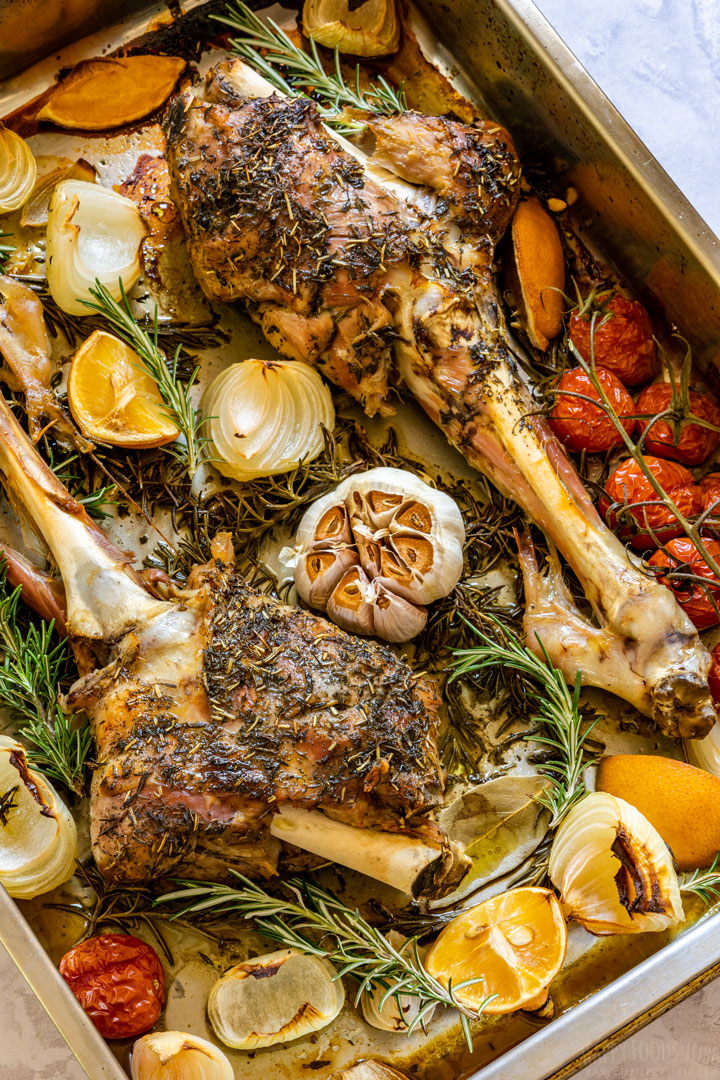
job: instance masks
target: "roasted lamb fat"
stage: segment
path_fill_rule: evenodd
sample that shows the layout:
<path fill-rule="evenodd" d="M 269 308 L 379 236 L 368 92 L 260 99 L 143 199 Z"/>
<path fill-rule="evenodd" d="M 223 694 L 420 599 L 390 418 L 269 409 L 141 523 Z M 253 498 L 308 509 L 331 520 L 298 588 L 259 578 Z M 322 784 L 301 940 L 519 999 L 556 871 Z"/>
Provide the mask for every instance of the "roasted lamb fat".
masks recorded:
<path fill-rule="evenodd" d="M 129 557 L 109 541 L 38 456 L 4 401 L 0 398 L 0 466 L 10 498 L 23 505 L 47 543 L 66 584 L 67 629 L 82 675 L 68 694 L 68 707 L 88 711 L 98 750 L 91 795 L 91 833 L 95 862 L 106 877 L 135 882 L 170 874 L 222 880 L 231 868 L 266 878 L 275 872 L 281 844 L 270 832 L 274 816 L 285 807 L 316 812 L 315 828 L 322 830 L 323 814 L 348 827 L 348 847 L 352 847 L 353 828 L 400 836 L 426 867 L 435 862 L 440 873 L 449 850 L 430 813 L 442 800 L 443 778 L 436 743 L 439 701 L 435 690 L 386 648 L 349 635 L 322 618 L 253 591 L 233 569 L 233 551 L 227 535 L 215 538 L 211 563 L 195 569 L 185 591 L 174 600 L 157 599 L 131 567 Z"/>
<path fill-rule="evenodd" d="M 520 374 L 491 272 L 495 248 L 511 218 L 519 195 L 520 166 L 506 131 L 483 119 L 470 124 L 412 113 L 366 118 L 376 143 L 372 158 L 327 132 L 310 100 L 281 98 L 255 73 L 237 61 L 223 62 L 208 74 L 205 102 L 188 90 L 169 104 L 164 123 L 173 191 L 180 207 L 195 273 L 207 296 L 217 300 L 243 299 L 270 339 L 286 355 L 312 362 L 372 412 L 383 408 L 391 356 L 404 383 L 456 448 L 526 510 L 573 566 L 594 612 L 595 626 L 577 610 L 563 590 L 544 588 L 528 557 L 523 560 L 532 604 L 525 624 L 529 646 L 541 652 L 540 644 L 573 683 L 578 669 L 585 683 L 613 691 L 650 717 L 668 734 L 701 738 L 716 720 L 707 682 L 710 659 L 693 626 L 668 590 L 633 566 L 618 539 L 604 526 L 564 451 L 540 416 Z"/>

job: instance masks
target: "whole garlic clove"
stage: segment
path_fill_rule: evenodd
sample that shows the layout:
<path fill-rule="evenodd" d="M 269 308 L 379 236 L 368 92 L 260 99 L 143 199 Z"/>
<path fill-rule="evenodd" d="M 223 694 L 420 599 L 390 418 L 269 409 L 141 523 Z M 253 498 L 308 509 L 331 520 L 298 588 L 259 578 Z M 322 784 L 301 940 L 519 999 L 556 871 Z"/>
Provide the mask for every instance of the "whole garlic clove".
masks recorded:
<path fill-rule="evenodd" d="M 360 565 L 352 567 L 345 572 L 328 599 L 326 609 L 328 616 L 341 628 L 359 635 L 366 636 L 374 634 L 374 598 L 369 579 Z"/>
<path fill-rule="evenodd" d="M 189 1033 L 174 1031 L 150 1032 L 135 1042 L 132 1052 L 131 1071 L 132 1080 L 177 1080 L 180 1076 L 185 1080 L 234 1080 L 234 1070 L 226 1055 L 209 1041 Z"/>
<path fill-rule="evenodd" d="M 395 0 L 363 0 L 359 4 L 350 0 L 305 0 L 303 11 L 303 32 L 309 37 L 331 49 L 336 48 L 342 53 L 349 53 L 355 56 L 383 56 L 397 51 L 400 39 L 400 25 Z"/>
<path fill-rule="evenodd" d="M 379 581 L 373 583 L 375 592 L 374 607 L 374 634 L 386 641 L 396 643 L 407 642 L 419 634 L 424 628 L 427 622 L 428 613 L 426 608 L 412 603 L 403 597 L 384 588 Z"/>
<path fill-rule="evenodd" d="M 549 876 L 561 895 L 561 904 L 566 918 L 576 920 L 587 930 L 596 935 L 661 931 L 679 923 L 684 918 L 681 894 L 670 851 L 655 829 L 637 809 L 621 799 L 604 792 L 594 792 L 580 800 L 563 821 L 554 838 L 549 861 Z"/>
<path fill-rule="evenodd" d="M 376 983 L 361 994 L 361 1009 L 367 1023 L 380 1030 L 406 1033 L 419 1014 L 421 1003 L 419 997 L 402 994 L 387 996 L 387 989 Z M 390 944 L 399 950 L 408 939 L 392 929 L 386 936 Z M 429 1023 L 436 1009 L 432 1008 L 425 1013 L 424 1024 Z M 422 948 L 420 954 L 422 959 L 427 950 Z"/>
<path fill-rule="evenodd" d="M 309 605 L 321 611 L 326 609 L 328 599 L 345 572 L 351 567 L 359 563 L 358 555 L 351 546 L 312 549 L 302 554 L 297 561 L 294 572 L 294 580 L 300 596 Z"/>
<path fill-rule="evenodd" d="M 211 990 L 208 1001 L 208 1015 L 215 1033 L 223 1043 L 237 1049 L 248 1050 L 289 1041 L 326 1027 L 340 1012 L 345 998 L 344 989 L 335 969 L 328 961 L 293 949 L 287 949 L 251 959 L 232 968 L 221 977 Z"/>

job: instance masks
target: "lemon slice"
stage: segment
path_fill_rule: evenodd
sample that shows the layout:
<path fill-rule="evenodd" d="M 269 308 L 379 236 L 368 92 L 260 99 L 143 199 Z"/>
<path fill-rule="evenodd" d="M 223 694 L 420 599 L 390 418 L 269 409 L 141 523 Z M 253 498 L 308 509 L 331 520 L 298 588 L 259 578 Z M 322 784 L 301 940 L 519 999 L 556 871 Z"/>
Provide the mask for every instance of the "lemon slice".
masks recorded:
<path fill-rule="evenodd" d="M 548 987 L 561 968 L 566 953 L 567 929 L 556 895 L 549 890 L 535 887 L 523 887 L 495 896 L 457 916 L 441 933 L 429 952 L 425 962 L 426 970 L 447 988 L 451 981 L 458 1002 L 477 1009 L 488 996 L 495 995 L 484 1011 L 489 1014 L 507 1013 L 522 1008 L 539 1008 L 546 998 Z M 463 988 L 462 983 L 472 979 L 480 980 Z"/>
<path fill-rule="evenodd" d="M 155 448 L 170 442 L 178 437 L 179 431 L 167 415 L 156 382 L 144 371 L 140 358 L 127 344 L 107 332 L 97 330 L 86 340 L 73 358 L 68 379 L 68 403 L 75 422 L 86 437 L 98 442 L 128 448 Z"/>
<path fill-rule="evenodd" d="M 46 102 L 37 114 L 37 119 L 48 120 L 62 127 L 81 130 L 106 130 L 125 125 L 146 116 L 161 106 L 170 95 L 186 63 L 182 58 L 151 55 L 138 55 L 127 57 L 103 58 L 81 62 L 54 88 Z"/>

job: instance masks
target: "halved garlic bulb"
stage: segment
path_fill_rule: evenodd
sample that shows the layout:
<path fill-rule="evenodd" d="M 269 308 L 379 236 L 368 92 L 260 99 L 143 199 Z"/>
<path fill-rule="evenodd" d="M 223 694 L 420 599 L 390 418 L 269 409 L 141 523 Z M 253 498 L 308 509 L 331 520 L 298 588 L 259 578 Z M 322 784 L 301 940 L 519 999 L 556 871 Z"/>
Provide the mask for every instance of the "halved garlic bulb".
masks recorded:
<path fill-rule="evenodd" d="M 427 612 L 424 605 L 452 592 L 462 573 L 465 530 L 459 509 L 449 496 L 430 487 L 413 474 L 403 470 L 383 467 L 352 476 L 313 504 L 304 515 L 297 532 L 295 547 L 281 553 L 288 567 L 293 566 L 297 589 L 304 602 L 326 611 L 342 627 L 356 633 L 372 634 L 392 642 L 405 642 L 416 636 L 426 624 Z"/>
<path fill-rule="evenodd" d="M 324 1028 L 339 1014 L 345 999 L 344 989 L 335 969 L 328 961 L 293 949 L 287 949 L 260 956 L 236 965 L 224 974 L 212 988 L 208 1001 L 208 1015 L 216 1036 L 228 1046 L 245 1050 L 286 1042 Z"/>
<path fill-rule="evenodd" d="M 189 1033 L 174 1031 L 159 1031 L 148 1033 L 135 1042 L 132 1052 L 131 1071 L 132 1080 L 202 1080 L 234 1080 L 234 1070 L 226 1055 L 209 1041 Z"/>
<path fill-rule="evenodd" d="M 603 792 L 595 792 L 582 799 L 568 815 L 557 831 L 550 854 L 549 876 L 561 895 L 561 903 L 565 915 L 596 935 L 661 931 L 680 922 L 684 917 L 682 902 L 671 853 L 655 829 L 639 811 L 623 800 Z"/>
<path fill-rule="evenodd" d="M 303 461 L 311 461 L 322 451 L 324 444 L 323 428 L 331 431 L 334 426 L 334 408 L 329 390 L 315 369 L 300 361 L 277 360 L 267 361 L 251 358 L 232 365 L 218 375 L 205 393 L 202 406 L 214 448 L 215 466 L 224 475 L 241 481 L 288 471 Z"/>
<path fill-rule="evenodd" d="M 77 838 L 75 824 L 69 812 L 51 785 L 40 775 L 29 769 L 24 748 L 13 739 L 2 736 L 0 740 L 0 794 L 5 797 L 5 806 L 0 824 L 0 882 L 15 899 L 31 899 L 48 892 L 72 877 L 77 853 Z"/>
<path fill-rule="evenodd" d="M 20 208 L 30 196 L 36 181 L 37 169 L 36 161 L 28 144 L 23 138 L 0 123 L 0 213 L 11 212 Z"/>
<path fill-rule="evenodd" d="M 340 52 L 361 56 L 380 56 L 392 53 L 398 50 L 400 26 L 396 8 L 396 0 L 346 0 L 305 0 L 303 11 L 303 28 L 305 35 L 330 48 L 338 48 Z"/>
<path fill-rule="evenodd" d="M 121 298 L 120 281 L 127 292 L 137 280 L 141 271 L 139 252 L 146 230 L 135 203 L 114 191 L 83 180 L 63 180 L 55 187 L 50 202 L 47 231 L 47 281 L 53 298 L 62 310 L 72 315 L 91 315 L 93 310 L 80 301 L 93 300 L 89 290 L 99 280 L 117 301 Z"/>

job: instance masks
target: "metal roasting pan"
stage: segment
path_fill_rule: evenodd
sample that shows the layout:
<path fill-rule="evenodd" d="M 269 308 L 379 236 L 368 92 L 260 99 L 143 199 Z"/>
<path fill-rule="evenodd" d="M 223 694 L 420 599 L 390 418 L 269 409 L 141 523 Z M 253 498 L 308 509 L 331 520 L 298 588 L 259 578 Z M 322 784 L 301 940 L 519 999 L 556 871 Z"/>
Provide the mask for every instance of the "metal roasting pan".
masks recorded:
<path fill-rule="evenodd" d="M 522 157 L 550 161 L 582 195 L 585 234 L 616 266 L 651 309 L 660 307 L 688 338 L 711 380 L 716 377 L 720 350 L 720 243 L 535 7 L 529 0 L 416 0 L 436 40 L 435 55 L 454 73 L 458 85 L 471 86 L 496 118 L 510 128 Z M 473 1074 L 477 1080 L 563 1080 L 720 974 L 720 913 L 706 916 L 674 940 L 571 1008 L 540 1030 L 527 1029 L 523 1040 Z M 59 68 L 115 48 L 141 34 L 152 20 L 169 16 L 167 6 L 125 0 L 0 0 L 0 107 L 0 115 L 7 115 L 48 87 Z M 91 1080 L 125 1077 L 124 1071 L 77 1004 L 23 914 L 0 887 L 0 940 Z M 184 12 L 202 1 L 180 4 Z"/>

